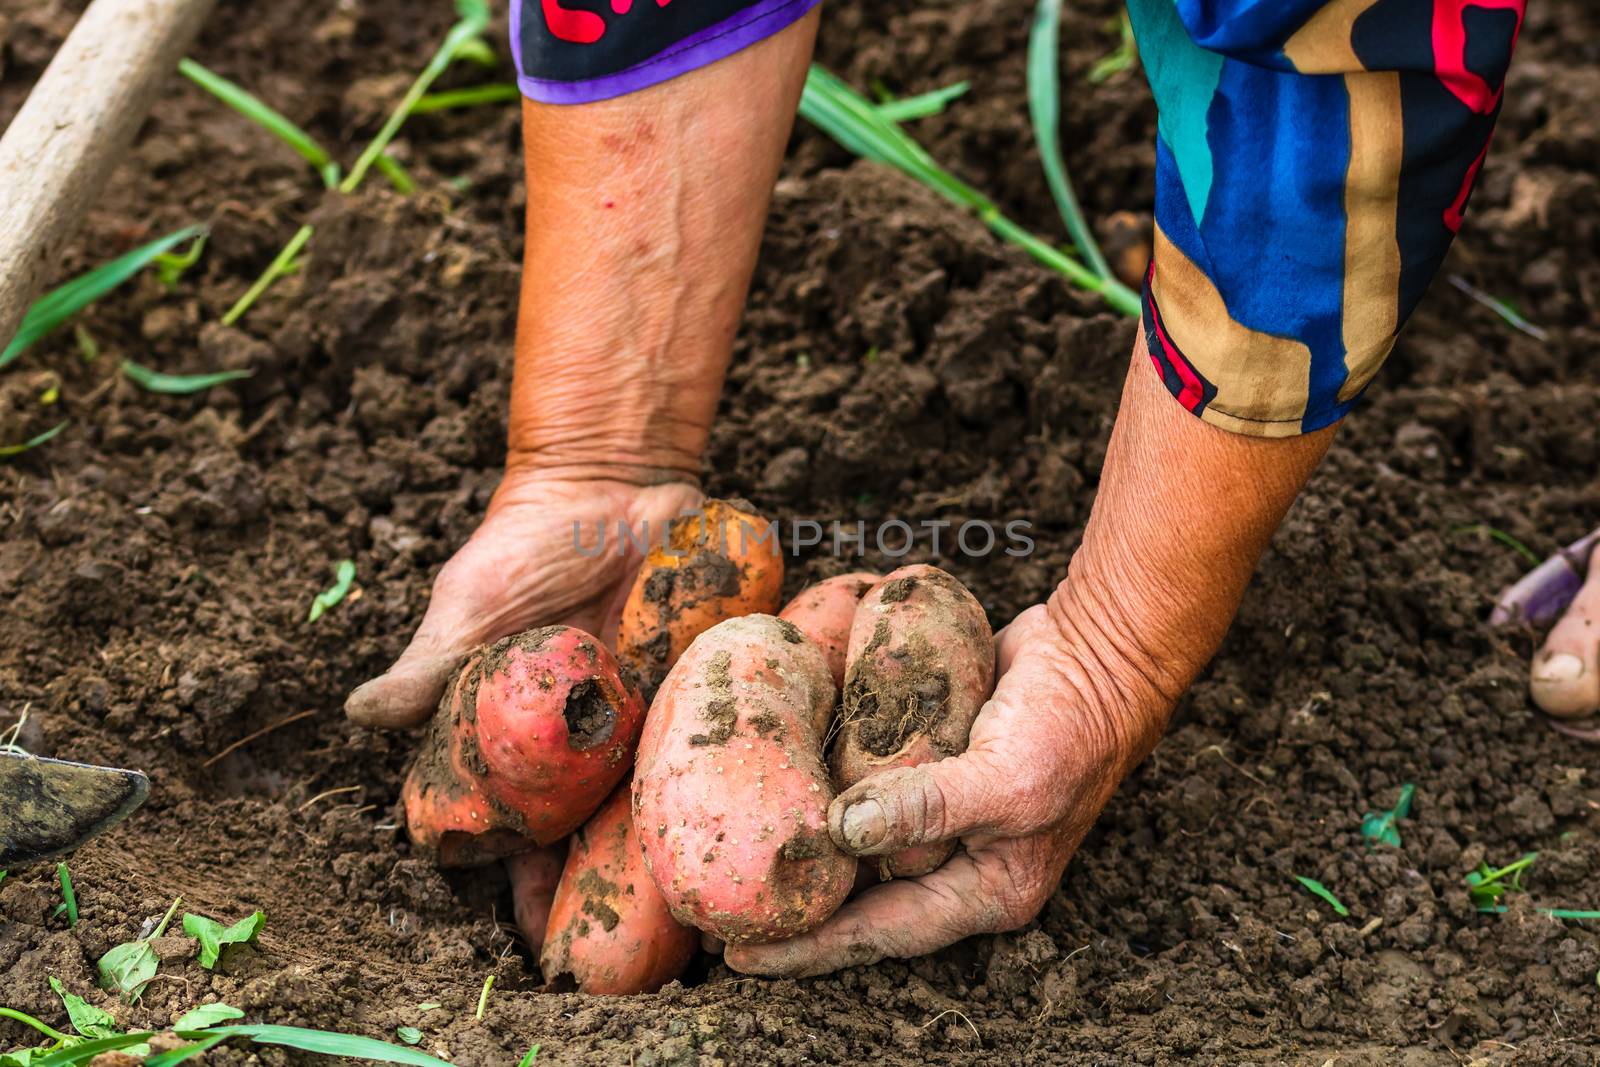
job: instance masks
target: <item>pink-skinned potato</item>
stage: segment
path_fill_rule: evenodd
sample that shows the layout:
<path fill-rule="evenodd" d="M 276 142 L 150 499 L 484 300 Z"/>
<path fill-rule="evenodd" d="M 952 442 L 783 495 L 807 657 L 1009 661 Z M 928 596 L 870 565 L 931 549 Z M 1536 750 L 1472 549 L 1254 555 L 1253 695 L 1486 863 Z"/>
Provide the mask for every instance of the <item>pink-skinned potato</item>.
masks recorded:
<path fill-rule="evenodd" d="M 628 772 L 645 716 L 638 690 L 624 680 L 618 663 L 597 639 L 576 628 L 557 626 L 527 631 L 475 652 L 445 694 L 401 792 L 412 842 L 443 866 L 474 866 L 560 840 L 584 823 Z"/>
<path fill-rule="evenodd" d="M 834 795 L 822 757 L 822 746 L 835 703 L 833 679 L 822 651 L 793 624 L 769 615 L 751 615 L 722 622 L 697 638 L 670 672 L 655 699 L 641 742 L 633 786 L 634 819 L 648 870 L 675 918 L 729 943 L 756 943 L 780 940 L 811 930 L 832 915 L 851 890 L 857 861 L 837 848 L 827 833 L 827 808 Z"/>
<path fill-rule="evenodd" d="M 791 622 L 816 644 L 824 654 L 837 686 L 843 686 L 849 637 L 856 612 L 862 598 L 881 579 L 878 574 L 863 571 L 845 574 L 822 580 L 802 590 L 779 612 L 779 617 Z"/>
<path fill-rule="evenodd" d="M 993 635 L 981 605 L 959 581 L 939 568 L 919 563 L 894 570 L 865 595 L 855 615 L 850 636 L 838 734 L 830 759 L 835 787 L 841 792 L 876 773 L 895 768 L 912 767 L 965 752 L 973 720 L 994 689 L 995 651 Z M 884 858 L 878 866 L 881 877 L 914 877 L 931 872 L 948 858 L 955 845 L 948 842 L 913 847 Z"/>
<path fill-rule="evenodd" d="M 569 975 L 581 993 L 619 995 L 655 992 L 681 974 L 700 945 L 700 933 L 677 922 L 647 872 L 632 819 L 630 790 L 626 782 L 574 836 L 549 910 L 547 927 L 539 931 L 542 941 L 541 968 L 548 983 Z"/>

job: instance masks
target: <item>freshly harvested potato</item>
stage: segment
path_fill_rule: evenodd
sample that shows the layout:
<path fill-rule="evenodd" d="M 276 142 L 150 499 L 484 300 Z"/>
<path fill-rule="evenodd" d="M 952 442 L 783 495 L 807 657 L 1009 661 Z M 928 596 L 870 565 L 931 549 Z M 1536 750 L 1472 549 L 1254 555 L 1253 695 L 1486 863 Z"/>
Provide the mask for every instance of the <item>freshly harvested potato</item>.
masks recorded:
<path fill-rule="evenodd" d="M 618 660 L 634 674 L 648 704 L 670 668 L 699 635 L 727 618 L 777 611 L 783 578 L 783 559 L 770 524 L 743 501 L 706 500 L 699 513 L 673 520 L 665 544 L 651 547 L 623 607 L 618 642 Z"/>
<path fill-rule="evenodd" d="M 827 809 L 833 795 L 821 750 L 834 705 L 834 683 L 822 651 L 793 624 L 769 615 L 753 615 L 726 621 L 698 636 L 665 680 L 646 723 L 633 784 L 634 823 L 641 838 L 646 865 L 676 919 L 728 942 L 777 941 L 812 929 L 833 914 L 851 889 L 857 861 L 834 846 L 827 829 Z"/>
<path fill-rule="evenodd" d="M 630 787 L 624 782 L 594 817 L 571 837 L 570 850 L 549 910 L 548 925 L 538 931 L 543 941 L 541 966 L 547 982 L 570 976 L 579 992 L 593 994 L 631 994 L 656 991 L 682 973 L 700 944 L 699 932 L 677 923 L 646 869 L 632 819 Z"/>
<path fill-rule="evenodd" d="M 871 572 L 854 572 L 825 579 L 804 589 L 779 612 L 779 617 L 793 623 L 823 651 L 837 686 L 843 686 L 849 637 L 856 611 L 862 599 L 881 577 Z"/>
<path fill-rule="evenodd" d="M 475 653 L 446 693 L 406 781 L 402 795 L 412 841 L 444 866 L 471 866 L 562 839 L 583 823 L 628 772 L 643 722 L 643 704 L 635 688 L 624 681 L 619 664 L 597 639 L 575 628 L 555 626 L 535 630 L 502 640 Z"/>
<path fill-rule="evenodd" d="M 838 736 L 829 760 L 839 792 L 880 771 L 936 761 L 966 751 L 972 723 L 995 686 L 995 652 L 993 635 L 981 605 L 957 579 L 936 567 L 920 564 L 894 570 L 865 595 L 856 613 L 850 634 Z M 949 842 L 908 849 L 885 858 L 879 869 L 886 876 L 914 877 L 932 871 L 947 859 L 954 846 Z"/>

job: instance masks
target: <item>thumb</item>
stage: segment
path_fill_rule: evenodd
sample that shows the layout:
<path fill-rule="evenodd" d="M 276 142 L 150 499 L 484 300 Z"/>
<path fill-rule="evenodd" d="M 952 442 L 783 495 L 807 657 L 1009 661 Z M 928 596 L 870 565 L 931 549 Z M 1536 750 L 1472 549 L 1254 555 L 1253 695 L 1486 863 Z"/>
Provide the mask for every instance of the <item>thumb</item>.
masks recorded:
<path fill-rule="evenodd" d="M 436 707 L 450 679 L 462 661 L 463 655 L 458 652 L 439 653 L 419 649 L 419 642 L 415 640 L 388 671 L 356 688 L 346 699 L 345 712 L 352 721 L 363 726 L 394 729 L 415 726 L 426 720 Z"/>
<path fill-rule="evenodd" d="M 405 651 L 385 673 L 355 688 L 345 701 L 346 716 L 359 725 L 389 729 L 411 727 L 424 722 L 435 709 L 448 684 L 469 651 L 478 644 L 472 623 L 474 606 L 452 577 L 453 560 L 437 578 L 431 599 L 422 622 Z"/>
<path fill-rule="evenodd" d="M 829 834 L 842 850 L 858 856 L 887 855 L 914 846 L 945 841 L 976 832 L 1017 835 L 1037 829 L 1019 808 L 1020 798 L 1006 788 L 1012 780 L 998 769 L 991 752 L 970 750 L 962 755 L 914 767 L 885 770 L 858 783 L 834 799 L 829 809 Z"/>

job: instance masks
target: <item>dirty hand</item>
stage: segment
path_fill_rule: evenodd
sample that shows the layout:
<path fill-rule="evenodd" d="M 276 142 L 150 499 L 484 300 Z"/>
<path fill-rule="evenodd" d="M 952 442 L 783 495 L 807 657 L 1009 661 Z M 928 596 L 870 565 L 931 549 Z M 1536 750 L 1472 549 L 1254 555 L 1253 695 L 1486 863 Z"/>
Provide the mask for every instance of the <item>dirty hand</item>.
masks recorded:
<path fill-rule="evenodd" d="M 477 645 L 541 625 L 566 624 L 604 636 L 613 632 L 630 584 L 643 558 L 631 541 L 619 552 L 618 523 L 636 532 L 657 529 L 684 510 L 697 507 L 703 496 L 698 488 L 682 481 L 656 484 L 621 473 L 614 478 L 556 472 L 512 460 L 480 527 L 438 574 L 426 614 L 407 648 L 387 672 L 352 691 L 345 705 L 349 718 L 363 725 L 391 728 L 417 725 L 432 713 L 447 683 L 467 653 Z M 596 553 L 597 526 L 606 529 L 605 549 Z M 587 555 L 579 551 L 573 526 L 577 523 Z"/>
<path fill-rule="evenodd" d="M 837 844 L 866 863 L 911 846 L 959 838 L 965 847 L 929 876 L 886 882 L 850 901 L 823 927 L 776 945 L 728 945 L 727 965 L 747 973 L 803 977 L 892 957 L 913 957 L 934 951 L 974 934 L 1013 930 L 1033 919 L 1056 889 L 1067 863 L 1125 774 L 1146 752 L 1165 723 L 1172 701 L 1112 650 L 1112 644 L 1069 620 L 1084 615 L 1065 609 L 1066 587 L 1048 605 L 1027 609 L 998 635 L 999 681 L 992 697 L 975 720 L 968 752 L 955 758 L 875 775 L 837 797 L 829 810 L 830 832 Z"/>

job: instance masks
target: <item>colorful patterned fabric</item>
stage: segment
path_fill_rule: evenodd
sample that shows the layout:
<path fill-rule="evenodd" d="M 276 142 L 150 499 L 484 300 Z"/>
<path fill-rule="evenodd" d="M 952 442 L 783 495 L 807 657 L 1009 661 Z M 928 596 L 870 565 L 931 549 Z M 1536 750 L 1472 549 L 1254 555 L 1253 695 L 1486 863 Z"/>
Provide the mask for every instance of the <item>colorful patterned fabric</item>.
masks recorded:
<path fill-rule="evenodd" d="M 1189 411 L 1224 429 L 1259 436 L 1290 436 L 1333 424 L 1351 409 L 1372 379 L 1449 249 L 1488 147 L 1526 0 L 1128 0 L 1139 48 L 1159 108 L 1155 248 L 1145 287 L 1144 325 L 1153 363 L 1170 391 Z M 521 88 L 533 100 L 562 103 L 588 102 L 642 89 L 721 58 L 793 24 L 819 0 L 513 0 L 512 37 Z"/>
<path fill-rule="evenodd" d="M 1166 386 L 1187 409 L 1220 428 L 1258 436 L 1288 436 L 1331 425 L 1350 410 L 1376 373 L 1446 254 L 1487 151 L 1526 0 L 1129 0 L 1139 50 L 1159 107 L 1155 251 L 1145 287 L 1144 324 L 1152 359 Z"/>
<path fill-rule="evenodd" d="M 532 99 L 549 103 L 586 103 L 641 90 L 720 59 L 779 31 L 803 17 L 820 0 L 513 0 L 511 11 L 512 47 L 522 93 Z"/>

